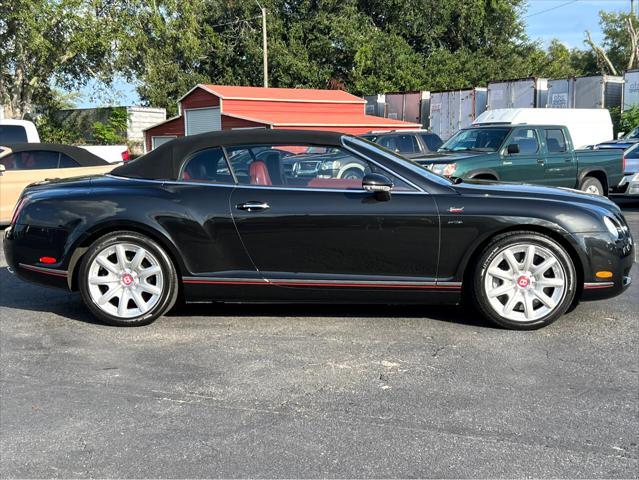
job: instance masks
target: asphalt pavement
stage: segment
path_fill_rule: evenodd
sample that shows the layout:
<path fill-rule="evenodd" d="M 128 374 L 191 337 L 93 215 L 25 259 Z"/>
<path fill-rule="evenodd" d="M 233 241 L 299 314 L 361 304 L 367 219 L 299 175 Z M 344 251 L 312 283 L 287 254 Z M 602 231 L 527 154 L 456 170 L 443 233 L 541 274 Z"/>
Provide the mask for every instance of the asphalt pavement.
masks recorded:
<path fill-rule="evenodd" d="M 639 478 L 639 281 L 622 296 L 606 301 L 583 304 L 546 329 L 530 332 L 513 332 L 490 327 L 473 312 L 458 308 L 407 307 L 191 305 L 146 327 L 131 329 L 114 328 L 95 323 L 77 295 L 28 284 L 9 274 L 0 255 L 0 477 L 18 477 L 578 477 Z M 635 236 L 639 240 L 639 207 L 625 208 Z"/>

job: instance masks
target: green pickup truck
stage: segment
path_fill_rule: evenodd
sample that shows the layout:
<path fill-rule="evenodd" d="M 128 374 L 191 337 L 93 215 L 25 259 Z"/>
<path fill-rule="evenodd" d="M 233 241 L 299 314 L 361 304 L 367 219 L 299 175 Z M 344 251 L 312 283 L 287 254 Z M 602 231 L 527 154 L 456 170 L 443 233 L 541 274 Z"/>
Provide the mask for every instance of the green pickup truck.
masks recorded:
<path fill-rule="evenodd" d="M 620 182 L 624 174 L 623 155 L 622 150 L 575 150 L 568 130 L 565 126 L 549 125 L 509 125 L 500 124 L 469 127 L 459 131 L 438 149 L 438 153 L 412 159 L 439 174 L 452 178 L 475 179 L 536 184 L 551 186 L 575 188 L 594 194 L 607 195 L 610 189 Z"/>

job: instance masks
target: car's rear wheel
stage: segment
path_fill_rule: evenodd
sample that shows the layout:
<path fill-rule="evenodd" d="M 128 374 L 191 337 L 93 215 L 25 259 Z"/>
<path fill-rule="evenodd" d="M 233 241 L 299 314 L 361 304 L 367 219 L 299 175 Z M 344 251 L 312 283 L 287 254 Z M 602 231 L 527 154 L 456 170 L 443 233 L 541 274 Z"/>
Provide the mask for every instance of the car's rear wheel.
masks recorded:
<path fill-rule="evenodd" d="M 588 176 L 581 182 L 580 189 L 581 190 L 587 193 L 598 195 L 604 195 L 604 189 L 602 183 L 598 179 L 594 177 Z"/>
<path fill-rule="evenodd" d="M 487 246 L 481 255 L 474 274 L 473 289 L 473 296 L 476 306 L 490 320 L 501 327 L 523 330 L 537 329 L 550 324 L 566 312 L 572 303 L 575 295 L 576 275 L 574 264 L 563 247 L 550 237 L 532 232 L 514 232 L 498 236 Z"/>
<path fill-rule="evenodd" d="M 134 232 L 121 231 L 106 235 L 93 243 L 83 258 L 79 273 L 79 288 L 84 302 L 94 315 L 104 322 L 116 326 L 139 326 L 149 324 L 169 310 L 174 304 L 177 298 L 178 290 L 177 276 L 174 265 L 164 250 L 154 241 L 147 237 Z"/>

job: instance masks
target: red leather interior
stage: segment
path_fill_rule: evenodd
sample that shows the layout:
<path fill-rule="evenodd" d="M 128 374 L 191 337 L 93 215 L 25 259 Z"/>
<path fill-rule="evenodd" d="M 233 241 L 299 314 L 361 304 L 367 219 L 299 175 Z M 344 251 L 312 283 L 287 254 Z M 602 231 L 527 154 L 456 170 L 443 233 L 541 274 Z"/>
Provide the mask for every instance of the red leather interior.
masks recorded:
<path fill-rule="evenodd" d="M 343 179 L 321 178 L 314 178 L 307 183 L 307 187 L 312 188 L 322 188 L 345 189 L 362 189 L 362 180 L 354 179 Z"/>
<path fill-rule="evenodd" d="M 272 185 L 269 173 L 265 163 L 262 161 L 258 160 L 251 163 L 249 168 L 250 184 L 253 185 Z"/>

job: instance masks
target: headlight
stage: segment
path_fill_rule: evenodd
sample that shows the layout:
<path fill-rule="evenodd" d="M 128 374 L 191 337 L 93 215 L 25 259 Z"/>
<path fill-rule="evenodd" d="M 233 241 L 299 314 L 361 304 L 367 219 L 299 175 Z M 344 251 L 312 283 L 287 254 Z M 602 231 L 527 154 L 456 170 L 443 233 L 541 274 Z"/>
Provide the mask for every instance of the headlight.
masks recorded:
<path fill-rule="evenodd" d="M 340 161 L 334 160 L 336 161 L 326 161 L 322 162 L 321 166 L 321 170 L 336 170 L 340 168 Z"/>
<path fill-rule="evenodd" d="M 610 217 L 606 216 L 604 218 L 604 223 L 606 227 L 611 234 L 617 240 L 620 236 L 620 232 L 621 226 L 617 224 L 619 223 L 617 221 Z"/>
<path fill-rule="evenodd" d="M 450 163 L 452 164 L 437 164 L 433 165 L 432 170 L 434 172 L 441 175 L 447 176 L 451 176 L 455 173 L 456 169 L 456 164 L 454 163 Z"/>

